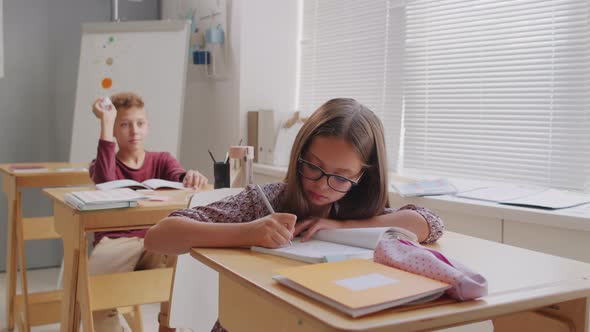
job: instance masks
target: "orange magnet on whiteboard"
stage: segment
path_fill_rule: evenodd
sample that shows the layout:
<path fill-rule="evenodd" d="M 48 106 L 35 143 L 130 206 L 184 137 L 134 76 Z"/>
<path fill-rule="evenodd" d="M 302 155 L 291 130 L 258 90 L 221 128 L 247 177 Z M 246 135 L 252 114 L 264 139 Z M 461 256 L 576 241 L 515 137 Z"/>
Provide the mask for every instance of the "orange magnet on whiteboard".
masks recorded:
<path fill-rule="evenodd" d="M 104 78 L 101 83 L 103 89 L 108 89 L 112 87 L 112 83 L 113 83 L 111 79 L 109 78 Z"/>

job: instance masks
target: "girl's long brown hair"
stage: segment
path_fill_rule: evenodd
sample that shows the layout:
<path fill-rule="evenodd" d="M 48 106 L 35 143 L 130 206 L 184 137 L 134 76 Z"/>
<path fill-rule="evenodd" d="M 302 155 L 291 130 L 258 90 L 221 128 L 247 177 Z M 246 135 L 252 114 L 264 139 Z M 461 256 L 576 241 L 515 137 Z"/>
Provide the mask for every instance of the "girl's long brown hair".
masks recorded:
<path fill-rule="evenodd" d="M 286 187 L 285 206 L 288 212 L 295 214 L 300 218 L 310 217 L 310 207 L 302 188 L 301 178 L 298 172 L 298 158 L 306 152 L 313 138 L 318 136 L 343 138 L 355 148 L 366 167 L 358 186 L 353 187 L 345 196 L 338 201 L 338 207 L 337 211 L 332 210 L 332 217 L 339 219 L 363 219 L 382 214 L 385 207 L 389 207 L 388 192 L 387 160 L 383 126 L 378 117 L 369 109 L 355 100 L 346 98 L 336 98 L 328 101 L 318 108 L 305 123 L 297 135 L 292 148 L 287 174 L 285 179 Z M 325 177 L 320 180 L 325 182 Z"/>

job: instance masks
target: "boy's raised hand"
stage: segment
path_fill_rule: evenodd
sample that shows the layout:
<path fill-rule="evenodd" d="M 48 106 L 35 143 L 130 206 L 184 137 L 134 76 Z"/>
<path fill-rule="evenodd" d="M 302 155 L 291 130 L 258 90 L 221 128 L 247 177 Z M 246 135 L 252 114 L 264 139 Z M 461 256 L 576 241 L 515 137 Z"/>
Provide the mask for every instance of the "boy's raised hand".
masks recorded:
<path fill-rule="evenodd" d="M 105 121 L 110 121 L 114 123 L 117 113 L 114 107 L 111 102 L 105 102 L 105 98 L 103 97 L 97 99 L 93 104 L 92 111 L 95 116 L 99 119 Z"/>
<path fill-rule="evenodd" d="M 195 170 L 188 170 L 185 175 L 183 182 L 184 187 L 189 188 L 197 189 L 201 189 L 208 183 L 208 179 L 202 174 L 199 172 Z"/>
<path fill-rule="evenodd" d="M 296 215 L 288 213 L 273 213 L 249 223 L 244 224 L 248 227 L 244 235 L 254 245 L 270 248 L 276 248 L 288 244 L 293 237 L 293 233 L 295 228 Z"/>

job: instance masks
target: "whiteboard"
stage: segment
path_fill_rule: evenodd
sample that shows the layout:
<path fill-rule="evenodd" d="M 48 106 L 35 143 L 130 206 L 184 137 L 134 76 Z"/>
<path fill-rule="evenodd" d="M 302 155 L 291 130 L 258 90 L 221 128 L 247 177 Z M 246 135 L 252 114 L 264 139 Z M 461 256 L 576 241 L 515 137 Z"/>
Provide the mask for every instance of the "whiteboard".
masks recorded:
<path fill-rule="evenodd" d="M 135 92 L 143 98 L 150 125 L 149 134 L 145 144 L 148 151 L 166 151 L 175 156 L 179 154 L 184 102 L 190 21 L 149 21 L 90 23 L 83 24 L 78 76 L 70 153 L 70 162 L 88 162 L 95 158 L 100 131 L 100 123 L 91 112 L 92 103 L 98 98 L 125 91 Z"/>

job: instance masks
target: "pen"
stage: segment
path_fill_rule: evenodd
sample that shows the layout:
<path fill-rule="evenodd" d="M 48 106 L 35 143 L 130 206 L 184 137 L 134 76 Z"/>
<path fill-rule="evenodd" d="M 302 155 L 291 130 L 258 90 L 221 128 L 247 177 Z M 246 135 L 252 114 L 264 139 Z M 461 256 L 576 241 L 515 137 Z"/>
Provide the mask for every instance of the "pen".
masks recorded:
<path fill-rule="evenodd" d="M 275 212 L 272 206 L 261 188 L 257 183 L 255 186 L 257 191 L 259 195 L 263 201 L 265 205 L 271 214 L 274 214 Z M 289 241 L 289 245 L 292 245 L 292 243 L 290 239 Z"/>
<path fill-rule="evenodd" d="M 214 163 L 216 163 L 216 161 L 211 151 L 209 149 L 208 152 L 210 156 Z"/>

